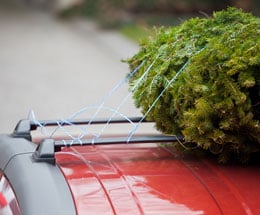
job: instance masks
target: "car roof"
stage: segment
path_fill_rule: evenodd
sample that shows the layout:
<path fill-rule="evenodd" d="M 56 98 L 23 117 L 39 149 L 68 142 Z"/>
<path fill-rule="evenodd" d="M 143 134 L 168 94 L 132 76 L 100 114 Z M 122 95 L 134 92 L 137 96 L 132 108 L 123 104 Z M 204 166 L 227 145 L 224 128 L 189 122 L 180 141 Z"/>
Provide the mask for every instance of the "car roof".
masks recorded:
<path fill-rule="evenodd" d="M 23 211 L 27 214 L 34 214 L 41 204 L 48 214 L 55 214 L 63 208 L 69 207 L 68 214 L 74 214 L 74 210 L 79 214 L 107 214 L 218 214 L 260 214 L 260 208 L 260 176 L 259 165 L 253 165 L 243 166 L 234 164 L 222 165 L 211 158 L 201 157 L 181 152 L 172 146 L 172 142 L 182 140 L 182 136 L 152 135 L 134 135 L 131 139 L 117 135 L 96 139 L 94 145 L 91 139 L 86 139 L 78 141 L 68 141 L 64 139 L 44 139 L 39 143 L 31 138 L 31 131 L 38 127 L 37 123 L 27 120 L 23 120 L 17 126 L 13 134 L 0 136 L 0 168 L 11 182 Z M 44 121 L 45 125 L 54 125 L 56 121 Z M 79 120 L 72 123 L 79 124 L 89 122 L 84 120 Z M 32 210 L 28 205 L 28 201 L 35 205 Z M 93 123 L 104 123 L 104 120 L 97 120 Z M 55 213 L 50 212 L 57 205 Z M 121 119 L 119 123 L 126 122 Z M 133 120 L 139 121 L 139 117 Z"/>
<path fill-rule="evenodd" d="M 260 189 L 260 175 L 259 166 L 249 166 L 245 167 L 236 165 L 221 165 L 210 159 L 201 159 L 197 157 L 182 154 L 171 147 L 162 147 L 155 144 L 124 144 L 122 145 L 96 146 L 89 146 L 65 148 L 60 152 L 56 154 L 57 162 L 66 178 L 72 192 L 77 208 L 79 214 L 84 214 L 85 210 L 92 214 L 202 214 L 256 214 L 260 213 L 260 197 L 259 193 Z"/>

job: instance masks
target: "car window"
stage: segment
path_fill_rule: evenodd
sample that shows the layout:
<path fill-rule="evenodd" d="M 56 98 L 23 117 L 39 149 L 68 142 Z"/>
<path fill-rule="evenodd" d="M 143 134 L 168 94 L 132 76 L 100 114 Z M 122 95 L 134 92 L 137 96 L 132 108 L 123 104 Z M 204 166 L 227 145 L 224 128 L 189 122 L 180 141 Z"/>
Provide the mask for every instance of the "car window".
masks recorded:
<path fill-rule="evenodd" d="M 0 173 L 0 214 L 3 215 L 19 215 L 21 214 L 17 200 L 13 190 L 10 184 L 7 179 L 1 171 Z"/>

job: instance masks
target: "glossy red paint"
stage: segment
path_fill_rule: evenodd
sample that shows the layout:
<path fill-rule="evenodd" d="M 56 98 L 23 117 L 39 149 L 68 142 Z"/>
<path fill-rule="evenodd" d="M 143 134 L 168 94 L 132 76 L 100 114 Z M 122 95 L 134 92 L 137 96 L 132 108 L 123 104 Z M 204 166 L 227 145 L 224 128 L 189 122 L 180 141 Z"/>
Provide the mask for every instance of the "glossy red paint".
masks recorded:
<path fill-rule="evenodd" d="M 260 172 L 259 166 L 252 167 L 230 166 L 219 165 L 213 162 L 192 157 L 185 156 L 175 151 L 160 147 L 155 144 L 130 144 L 126 145 L 90 146 L 65 148 L 56 155 L 57 161 L 67 180 L 73 195 L 78 215 L 89 214 L 170 214 L 184 215 L 205 214 L 226 214 L 230 215 L 251 214 L 260 214 Z"/>

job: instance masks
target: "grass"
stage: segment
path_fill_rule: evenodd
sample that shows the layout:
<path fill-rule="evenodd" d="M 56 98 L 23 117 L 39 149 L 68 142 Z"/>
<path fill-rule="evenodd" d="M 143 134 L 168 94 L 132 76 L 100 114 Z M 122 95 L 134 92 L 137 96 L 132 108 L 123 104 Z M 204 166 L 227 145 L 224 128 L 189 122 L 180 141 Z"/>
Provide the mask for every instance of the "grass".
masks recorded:
<path fill-rule="evenodd" d="M 119 31 L 120 33 L 133 41 L 138 42 L 144 38 L 151 36 L 155 34 L 154 26 L 160 27 L 161 26 L 166 26 L 164 27 L 170 26 L 174 26 L 179 25 L 179 24 L 193 16 L 197 16 L 193 14 L 179 16 L 173 15 L 150 15 L 152 14 L 144 15 L 144 14 L 140 16 L 135 18 L 131 23 L 123 24 L 122 23 L 116 27 Z"/>
<path fill-rule="evenodd" d="M 131 40 L 138 43 L 139 42 L 144 38 L 148 37 L 153 35 L 153 31 L 151 27 L 146 27 L 136 24 L 126 24 L 128 25 L 123 25 L 118 28 L 119 32 L 126 37 Z"/>

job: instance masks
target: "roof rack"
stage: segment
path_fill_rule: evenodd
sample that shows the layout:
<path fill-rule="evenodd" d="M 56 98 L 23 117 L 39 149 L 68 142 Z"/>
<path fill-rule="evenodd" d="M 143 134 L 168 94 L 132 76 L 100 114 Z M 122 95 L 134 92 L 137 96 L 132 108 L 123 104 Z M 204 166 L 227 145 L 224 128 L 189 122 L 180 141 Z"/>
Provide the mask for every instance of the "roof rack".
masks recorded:
<path fill-rule="evenodd" d="M 55 164 L 55 152 L 60 151 L 62 147 L 80 146 L 87 145 L 106 145 L 113 144 L 136 143 L 167 143 L 172 142 L 183 141 L 184 137 L 180 135 L 142 135 L 135 136 L 134 134 L 131 138 L 127 137 L 109 137 L 93 139 L 94 138 L 75 140 L 63 140 L 45 139 L 37 146 L 36 150 L 33 154 L 33 159 L 37 162 L 44 162 L 52 164 Z M 31 131 L 38 129 L 36 128 L 43 125 L 46 126 L 54 126 L 60 125 L 64 126 L 75 125 L 100 124 L 105 124 L 109 120 L 105 119 L 88 120 L 90 119 L 80 120 L 76 120 L 68 121 L 55 121 L 51 120 L 34 122 L 29 120 L 21 120 L 17 125 L 12 135 L 13 137 L 18 138 L 24 138 L 31 141 Z M 141 121 L 143 117 L 132 117 L 130 118 L 119 118 L 110 120 L 109 123 L 127 123 L 132 122 L 137 123 Z M 141 122 L 150 122 L 145 120 Z"/>
<path fill-rule="evenodd" d="M 136 123 L 140 122 L 144 123 L 150 121 L 147 121 L 141 117 L 132 117 L 128 118 L 114 118 L 110 120 L 106 118 L 102 119 L 103 118 L 91 120 L 93 119 L 83 119 L 63 120 L 48 120 L 32 121 L 28 119 L 24 119 L 19 121 L 16 126 L 12 134 L 13 137 L 22 138 L 24 138 L 30 141 L 31 141 L 31 131 L 36 130 L 38 127 L 43 126 L 45 127 L 63 125 L 61 126 L 82 125 L 92 124 L 90 125 L 99 124 L 104 124 L 108 122 L 109 120 L 109 124 L 129 123 L 131 122 Z"/>

